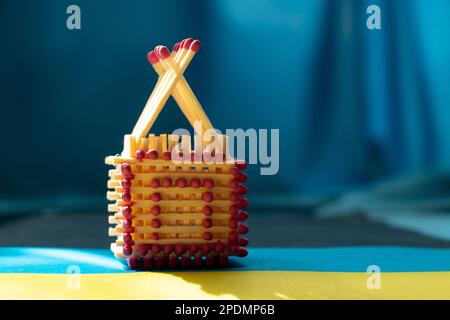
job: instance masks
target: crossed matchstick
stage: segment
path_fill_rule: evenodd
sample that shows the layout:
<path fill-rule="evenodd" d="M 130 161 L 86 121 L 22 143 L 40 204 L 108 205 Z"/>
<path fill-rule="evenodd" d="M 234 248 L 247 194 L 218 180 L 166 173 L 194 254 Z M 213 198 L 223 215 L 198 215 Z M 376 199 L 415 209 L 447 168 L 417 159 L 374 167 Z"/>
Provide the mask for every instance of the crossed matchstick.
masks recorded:
<path fill-rule="evenodd" d="M 158 81 L 143 110 L 132 132 L 132 136 L 138 141 L 146 135 L 152 126 L 171 94 L 181 109 L 183 113 L 194 128 L 195 121 L 201 121 L 203 132 L 209 129 L 213 129 L 213 126 L 183 75 L 189 64 L 194 56 L 200 48 L 200 41 L 188 38 L 176 44 L 172 53 L 172 55 L 166 46 L 156 46 L 154 50 L 149 52 L 147 57 L 159 77 Z"/>

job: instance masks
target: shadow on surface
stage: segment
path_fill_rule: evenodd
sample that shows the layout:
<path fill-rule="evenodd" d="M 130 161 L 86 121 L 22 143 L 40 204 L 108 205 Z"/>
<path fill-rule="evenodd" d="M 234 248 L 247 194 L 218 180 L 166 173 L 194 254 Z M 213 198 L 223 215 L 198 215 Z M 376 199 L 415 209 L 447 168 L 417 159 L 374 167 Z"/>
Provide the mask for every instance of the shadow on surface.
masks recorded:
<path fill-rule="evenodd" d="M 353 246 L 405 246 L 428 247 L 450 247 L 450 242 L 393 227 L 383 223 L 371 221 L 362 215 L 357 213 L 344 216 L 317 219 L 314 215 L 302 212 L 298 209 L 250 209 L 251 214 L 248 223 L 250 227 L 249 239 L 251 247 L 308 247 Z M 0 216 L 0 246 L 29 246 L 87 248 L 108 248 L 112 238 L 108 237 L 107 232 L 108 226 L 107 213 L 43 213 L 24 215 L 6 215 Z"/>

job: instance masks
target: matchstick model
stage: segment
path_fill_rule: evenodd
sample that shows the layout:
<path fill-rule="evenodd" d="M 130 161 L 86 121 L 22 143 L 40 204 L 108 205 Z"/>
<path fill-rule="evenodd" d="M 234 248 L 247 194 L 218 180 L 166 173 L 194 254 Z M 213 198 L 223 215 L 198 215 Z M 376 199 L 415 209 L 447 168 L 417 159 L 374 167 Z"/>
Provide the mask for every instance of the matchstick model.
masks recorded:
<path fill-rule="evenodd" d="M 204 133 L 215 129 L 192 91 L 183 74 L 200 47 L 200 42 L 189 38 L 177 43 L 171 53 L 165 46 L 158 46 L 146 56 L 159 78 L 131 134 L 124 135 L 124 149 L 120 155 L 106 157 L 105 163 L 114 166 L 109 172 L 107 199 L 113 202 L 108 205 L 109 221 L 114 227 L 109 228 L 109 235 L 117 238 L 110 247 L 117 258 L 126 258 L 130 269 L 137 269 L 188 267 L 215 266 L 226 267 L 230 256 L 245 257 L 249 240 L 243 236 L 249 231 L 246 221 L 249 215 L 244 209 L 249 202 L 243 197 L 249 191 L 243 184 L 248 176 L 241 171 L 247 167 L 246 161 L 234 160 L 229 156 L 226 146 L 226 137 L 220 136 L 212 137 Z M 191 135 L 162 134 L 158 136 L 148 133 L 171 94 L 195 131 L 193 149 Z M 202 148 L 198 148 L 196 143 L 200 140 Z"/>

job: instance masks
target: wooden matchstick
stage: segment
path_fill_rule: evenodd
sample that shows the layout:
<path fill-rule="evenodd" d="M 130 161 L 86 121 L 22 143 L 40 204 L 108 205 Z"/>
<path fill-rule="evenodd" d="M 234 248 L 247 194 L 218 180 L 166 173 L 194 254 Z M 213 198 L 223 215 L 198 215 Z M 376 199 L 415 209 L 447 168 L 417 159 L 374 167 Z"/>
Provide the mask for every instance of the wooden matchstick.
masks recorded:
<path fill-rule="evenodd" d="M 175 57 L 178 51 L 180 44 L 180 42 L 177 42 L 174 46 L 171 54 L 173 58 Z"/>
<path fill-rule="evenodd" d="M 183 109 L 183 113 L 188 114 L 192 114 L 191 118 L 192 117 L 198 121 L 201 121 L 202 125 L 203 132 L 209 129 L 213 129 L 212 124 L 198 100 L 184 77 L 181 75 L 180 79 L 176 85 L 175 90 L 179 92 L 184 98 L 184 100 L 187 100 L 187 105 L 179 105 Z M 177 54 L 175 60 L 171 58 L 165 59 L 161 61 L 161 65 L 163 66 L 166 71 L 170 69 L 178 70 L 178 64 L 183 58 L 185 54 L 186 56 L 188 50 L 186 48 L 182 48 L 178 50 L 179 54 Z M 191 121 L 191 125 L 195 128 L 193 123 Z M 186 42 L 182 45 L 187 46 Z"/>
<path fill-rule="evenodd" d="M 173 90 L 172 95 L 179 106 L 181 110 L 192 126 L 197 119 L 194 114 L 190 110 L 190 109 L 185 107 L 189 102 L 186 95 L 181 94 L 178 88 L 180 84 L 177 84 Z M 161 76 L 164 75 L 165 69 L 154 51 L 150 51 L 147 56 L 149 61 L 153 67 L 157 74 Z"/>
<path fill-rule="evenodd" d="M 175 59 L 178 61 L 179 61 L 180 57 L 184 56 L 193 40 L 192 38 L 189 38 L 182 40 L 179 44 L 177 51 L 174 58 Z"/>
<path fill-rule="evenodd" d="M 145 136 L 152 126 L 169 97 L 172 91 L 182 74 L 186 69 L 195 54 L 200 48 L 200 41 L 196 40 L 190 46 L 188 51 L 181 60 L 179 65 L 178 72 L 172 69 L 167 71 L 159 80 L 134 128 L 132 134 L 137 142 Z M 170 51 L 165 47 L 164 47 L 159 51 L 162 60 L 164 60 L 171 57 Z"/>
<path fill-rule="evenodd" d="M 201 134 L 207 130 L 213 128 L 209 119 L 198 101 L 183 76 L 183 79 L 186 85 L 179 91 L 177 103 L 180 107 L 192 126 L 196 129 L 195 121 L 199 121 L 202 125 L 202 132 L 197 132 L 197 134 Z M 172 56 L 174 56 L 177 64 L 182 59 L 189 49 L 190 44 L 193 42 L 193 38 L 187 38 L 178 43 L 174 47 L 174 52 L 172 52 Z M 163 61 L 160 62 L 160 60 L 157 55 L 158 50 L 160 50 L 161 46 L 156 46 L 154 52 L 149 53 L 148 57 L 151 64 L 162 70 L 159 65 L 164 65 Z M 163 69 L 167 71 L 170 67 L 166 64 Z M 164 70 L 158 73 L 163 74 Z"/>
<path fill-rule="evenodd" d="M 213 128 L 212 124 L 191 89 L 184 77 L 181 75 L 180 79 L 176 85 L 172 93 L 173 96 L 183 113 L 187 118 L 195 130 L 195 121 L 201 121 L 203 132 L 197 132 L 197 134 L 201 134 L 205 131 Z M 161 61 L 153 50 L 148 53 L 148 59 L 156 72 L 161 76 L 168 70 L 172 68 L 178 68 L 173 59 L 169 58 Z M 180 60 L 183 56 L 178 56 Z M 164 62 L 169 61 L 169 64 Z"/>

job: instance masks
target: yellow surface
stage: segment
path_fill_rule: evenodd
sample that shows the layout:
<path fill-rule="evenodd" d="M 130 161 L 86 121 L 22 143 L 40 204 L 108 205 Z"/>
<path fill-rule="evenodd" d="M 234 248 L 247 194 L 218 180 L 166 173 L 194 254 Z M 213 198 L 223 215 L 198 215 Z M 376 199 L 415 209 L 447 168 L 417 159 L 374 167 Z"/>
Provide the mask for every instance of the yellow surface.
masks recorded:
<path fill-rule="evenodd" d="M 165 273 L 150 272 L 109 274 L 87 274 L 83 275 L 69 274 L 0 274 L 0 299 L 450 299 L 450 272 L 381 273 L 381 289 L 367 289 L 367 282 L 370 275 L 363 273 L 306 272 L 286 271 L 229 271 L 227 272 L 187 272 Z"/>

